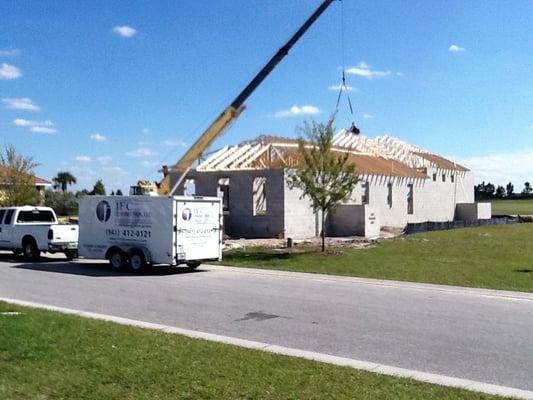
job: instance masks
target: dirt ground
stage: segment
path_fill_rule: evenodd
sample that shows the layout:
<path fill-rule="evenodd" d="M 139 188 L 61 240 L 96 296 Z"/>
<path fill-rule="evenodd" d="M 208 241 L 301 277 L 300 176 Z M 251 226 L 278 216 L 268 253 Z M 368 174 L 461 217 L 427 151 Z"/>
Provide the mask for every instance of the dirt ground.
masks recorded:
<path fill-rule="evenodd" d="M 396 229 L 386 228 L 381 231 L 379 238 L 372 240 L 357 236 L 343 237 L 326 237 L 326 246 L 343 246 L 357 248 L 364 248 L 372 245 L 377 241 L 385 240 L 399 236 L 403 234 L 403 229 Z M 273 248 L 285 248 L 287 245 L 287 239 L 244 239 L 226 238 L 224 242 L 224 248 L 229 249 L 242 248 L 248 246 L 257 246 Z M 320 237 L 313 237 L 308 239 L 294 240 L 293 242 L 293 246 L 305 245 L 318 246 L 322 243 Z"/>

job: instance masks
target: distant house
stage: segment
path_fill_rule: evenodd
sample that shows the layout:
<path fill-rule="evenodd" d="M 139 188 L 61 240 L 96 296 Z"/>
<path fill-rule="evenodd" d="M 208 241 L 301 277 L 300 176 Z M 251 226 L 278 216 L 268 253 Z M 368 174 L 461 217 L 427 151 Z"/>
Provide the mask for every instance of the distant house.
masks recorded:
<path fill-rule="evenodd" d="M 40 203 L 44 203 L 45 190 L 51 187 L 52 183 L 45 179 L 35 176 L 33 178 L 35 187 L 39 195 Z M 8 172 L 6 167 L 0 165 L 0 199 L 3 194 L 3 188 L 5 188 L 8 183 L 6 183 L 6 177 Z"/>
<path fill-rule="evenodd" d="M 473 220 L 490 218 L 490 204 L 477 204 L 474 200 L 474 180 L 472 171 L 448 159 L 389 136 L 370 138 L 343 130 L 335 135 L 332 151 L 349 155 L 349 160 L 355 163 L 360 180 L 349 199 L 328 216 L 326 227 L 320 227 L 320 217 L 314 213 L 308 199 L 302 197 L 300 189 L 290 189 L 286 182 L 287 173 L 293 168 L 298 168 L 297 142 L 291 139 L 276 137 L 262 137 L 234 146 L 227 146 L 213 153 L 196 168 L 188 173 L 185 183 L 179 190 L 188 194 L 219 196 L 223 198 L 225 213 L 225 230 L 230 236 L 247 238 L 262 237 L 284 237 L 303 238 L 316 235 L 323 229 L 331 236 L 361 235 L 368 237 L 378 236 L 380 228 L 388 227 L 403 228 L 409 223 L 440 222 L 459 220 Z M 180 174 L 171 172 L 171 187 Z"/>

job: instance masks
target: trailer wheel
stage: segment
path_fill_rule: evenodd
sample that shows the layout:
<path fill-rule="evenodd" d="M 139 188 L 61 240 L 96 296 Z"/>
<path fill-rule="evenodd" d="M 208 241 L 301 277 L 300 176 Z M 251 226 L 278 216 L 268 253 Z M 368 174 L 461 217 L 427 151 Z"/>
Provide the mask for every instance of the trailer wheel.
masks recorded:
<path fill-rule="evenodd" d="M 201 262 L 196 261 L 186 262 L 187 267 L 189 270 L 193 270 L 197 268 L 201 265 Z"/>
<path fill-rule="evenodd" d="M 134 250 L 130 255 L 129 260 L 129 265 L 131 269 L 135 272 L 139 272 L 145 269 L 147 265 L 146 259 L 142 251 L 138 250 Z"/>
<path fill-rule="evenodd" d="M 33 238 L 28 238 L 23 241 L 23 251 L 24 257 L 28 260 L 32 261 L 36 261 L 38 260 L 40 256 L 40 252 Z"/>
<path fill-rule="evenodd" d="M 126 254 L 122 251 L 119 249 L 114 249 L 110 251 L 109 256 L 109 260 L 110 264 L 114 269 L 119 270 L 124 268 L 126 264 Z"/>

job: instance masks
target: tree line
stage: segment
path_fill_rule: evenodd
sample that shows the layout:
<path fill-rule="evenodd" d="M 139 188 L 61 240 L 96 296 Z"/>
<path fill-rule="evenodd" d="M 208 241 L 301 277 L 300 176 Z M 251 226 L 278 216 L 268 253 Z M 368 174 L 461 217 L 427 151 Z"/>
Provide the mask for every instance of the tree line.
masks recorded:
<path fill-rule="evenodd" d="M 483 199 L 506 198 L 526 198 L 533 197 L 533 188 L 529 182 L 525 182 L 522 190 L 516 193 L 514 186 L 510 181 L 505 187 L 500 185 L 496 186 L 490 182 L 486 183 L 484 181 L 479 184 L 474 186 L 475 199 Z"/>
<path fill-rule="evenodd" d="M 40 165 L 31 157 L 22 155 L 11 145 L 6 145 L 0 152 L 0 206 L 38 205 L 43 203 L 47 206 L 54 208 L 58 215 L 72 215 L 77 213 L 77 199 L 87 195 L 106 195 L 106 190 L 103 181 L 98 179 L 91 190 L 85 189 L 74 192 L 69 191 L 69 186 L 77 183 L 77 178 L 68 171 L 59 171 L 52 181 L 52 189 L 44 191 L 44 199 L 41 193 L 36 190 L 34 169 Z M 122 191 L 119 189 L 110 193 L 112 195 L 122 195 Z"/>

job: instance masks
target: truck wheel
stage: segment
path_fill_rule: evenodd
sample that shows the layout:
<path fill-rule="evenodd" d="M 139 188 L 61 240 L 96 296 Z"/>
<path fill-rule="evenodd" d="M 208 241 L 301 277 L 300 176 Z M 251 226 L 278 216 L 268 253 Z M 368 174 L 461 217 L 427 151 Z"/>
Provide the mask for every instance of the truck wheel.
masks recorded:
<path fill-rule="evenodd" d="M 28 260 L 32 261 L 36 261 L 38 260 L 40 256 L 40 252 L 34 240 L 28 239 L 23 244 L 23 251 L 24 257 Z"/>
<path fill-rule="evenodd" d="M 187 262 L 186 264 L 189 270 L 193 270 L 197 268 L 201 265 L 201 262 L 195 261 L 190 261 L 192 262 Z"/>
<path fill-rule="evenodd" d="M 70 261 L 71 260 L 78 258 L 78 251 L 76 250 L 66 250 L 65 253 L 66 258 Z"/>
<path fill-rule="evenodd" d="M 136 251 L 132 252 L 129 258 L 129 265 L 132 271 L 137 272 L 139 272 L 145 269 L 147 265 L 145 256 L 144 255 L 141 251 Z"/>
<path fill-rule="evenodd" d="M 126 257 L 125 253 L 118 249 L 116 249 L 111 252 L 109 256 L 109 260 L 110 264 L 114 269 L 119 270 L 124 268 L 126 264 Z"/>

